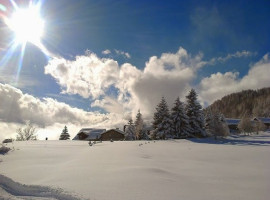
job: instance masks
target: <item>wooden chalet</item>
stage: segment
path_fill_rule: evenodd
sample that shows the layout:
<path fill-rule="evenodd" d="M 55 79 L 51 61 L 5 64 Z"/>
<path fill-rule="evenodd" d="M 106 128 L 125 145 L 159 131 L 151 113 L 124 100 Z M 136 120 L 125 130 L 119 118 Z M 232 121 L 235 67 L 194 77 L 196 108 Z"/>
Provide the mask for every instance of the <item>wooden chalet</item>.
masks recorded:
<path fill-rule="evenodd" d="M 107 131 L 102 133 L 100 139 L 100 140 L 104 141 L 108 141 L 112 140 L 115 141 L 124 140 L 125 138 L 125 133 L 122 131 L 118 129 L 109 129 L 111 130 L 107 130 Z"/>
<path fill-rule="evenodd" d="M 270 118 L 256 117 L 252 119 L 254 120 L 252 121 L 260 121 L 265 124 L 266 128 L 266 129 L 270 129 Z"/>
<path fill-rule="evenodd" d="M 100 129 L 88 128 L 85 128 L 81 129 L 78 133 L 73 139 L 73 140 L 77 140 L 96 141 L 100 140 L 101 134 L 105 132 L 107 130 L 105 129 Z"/>
<path fill-rule="evenodd" d="M 238 125 L 240 123 L 241 119 L 237 119 L 227 118 L 225 120 L 228 125 L 229 129 L 231 133 L 237 133 L 239 132 Z"/>
<path fill-rule="evenodd" d="M 236 119 L 226 118 L 226 121 L 227 123 L 231 133 L 235 133 L 239 132 L 238 125 L 240 123 L 241 119 Z M 270 118 L 256 117 L 252 119 L 251 120 L 252 124 L 253 123 L 257 121 L 260 121 L 265 124 L 266 128 L 266 129 L 270 129 Z"/>

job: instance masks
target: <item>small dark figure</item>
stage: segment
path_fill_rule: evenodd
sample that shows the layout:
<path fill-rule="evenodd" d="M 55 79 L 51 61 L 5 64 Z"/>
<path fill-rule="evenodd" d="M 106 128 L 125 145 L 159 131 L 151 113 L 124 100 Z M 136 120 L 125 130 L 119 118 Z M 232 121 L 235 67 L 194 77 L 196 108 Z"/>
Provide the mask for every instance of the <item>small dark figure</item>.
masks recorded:
<path fill-rule="evenodd" d="M 112 138 L 110 141 L 113 142 Z"/>
<path fill-rule="evenodd" d="M 94 144 L 91 143 L 91 139 L 88 144 L 90 145 L 88 146 L 92 146 Z"/>
<path fill-rule="evenodd" d="M 48 140 L 48 137 L 44 138 L 47 140 Z"/>

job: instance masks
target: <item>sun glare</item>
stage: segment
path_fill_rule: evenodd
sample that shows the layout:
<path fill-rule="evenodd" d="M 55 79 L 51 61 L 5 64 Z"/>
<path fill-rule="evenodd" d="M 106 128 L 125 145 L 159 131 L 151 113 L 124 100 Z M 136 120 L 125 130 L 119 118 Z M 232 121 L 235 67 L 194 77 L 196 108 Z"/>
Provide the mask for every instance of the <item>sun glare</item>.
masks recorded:
<path fill-rule="evenodd" d="M 44 31 L 45 25 L 44 21 L 41 17 L 40 13 L 42 2 L 42 0 L 37 0 L 35 1 L 29 0 L 29 7 L 19 7 L 14 0 L 9 0 L 12 5 L 12 14 L 10 9 L 7 9 L 4 5 L 0 3 L 0 16 L 9 29 L 13 31 L 15 37 L 11 40 L 4 56 L 0 61 L 0 66 L 5 64 L 8 60 L 12 58 L 12 56 L 16 51 L 20 50 L 20 55 L 18 61 L 17 73 L 16 78 L 16 84 L 19 78 L 21 69 L 22 69 L 23 61 L 26 45 L 28 43 L 32 43 L 41 50 L 48 59 L 50 59 L 52 55 L 46 48 L 42 43 L 42 39 Z"/>
<path fill-rule="evenodd" d="M 7 23 L 11 30 L 13 30 L 15 34 L 15 38 L 16 42 L 20 43 L 24 43 L 28 42 L 32 43 L 36 45 L 40 43 L 41 37 L 43 36 L 44 22 L 41 18 L 40 16 L 38 7 L 30 7 L 27 9 L 20 9 L 20 8 L 14 12 L 12 16 L 8 21 L 8 23 Z"/>

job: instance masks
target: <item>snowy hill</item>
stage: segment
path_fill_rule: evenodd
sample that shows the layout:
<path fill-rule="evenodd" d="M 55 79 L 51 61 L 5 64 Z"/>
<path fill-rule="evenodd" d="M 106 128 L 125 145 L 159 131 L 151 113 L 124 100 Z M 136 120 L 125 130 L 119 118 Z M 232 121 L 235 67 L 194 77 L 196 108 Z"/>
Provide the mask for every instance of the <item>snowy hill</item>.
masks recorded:
<path fill-rule="evenodd" d="M 41 199 L 30 196 L 36 196 L 29 185 L 30 194 L 25 194 L 25 198 L 16 190 L 22 190 L 23 184 L 36 185 L 44 194 L 43 199 L 76 199 L 75 196 L 80 199 L 113 200 L 152 200 L 177 200 L 181 199 L 190 200 L 196 199 L 205 200 L 213 199 L 217 200 L 222 199 L 239 199 L 252 200 L 256 199 L 265 200 L 269 199 L 270 175 L 270 133 L 264 133 L 257 136 L 230 137 L 226 140 L 218 141 L 211 139 L 176 140 L 162 141 L 153 141 L 103 142 L 90 147 L 85 141 L 39 141 L 17 142 L 8 145 L 16 149 L 4 156 L 0 154 L 0 174 L 5 175 L 0 177 L 0 199 Z M 62 187 L 63 191 L 58 189 Z M 74 197 L 69 196 L 71 193 Z M 5 188 L 13 188 L 8 190 Z"/>
<path fill-rule="evenodd" d="M 236 118 L 240 119 L 241 118 L 245 115 L 257 117 L 269 117 L 270 115 L 270 87 L 266 88 L 264 88 L 257 90 L 244 90 L 240 92 L 230 94 L 223 97 L 219 100 L 217 100 L 208 107 L 207 106 L 206 111 L 219 112 L 223 114 L 227 118 Z"/>

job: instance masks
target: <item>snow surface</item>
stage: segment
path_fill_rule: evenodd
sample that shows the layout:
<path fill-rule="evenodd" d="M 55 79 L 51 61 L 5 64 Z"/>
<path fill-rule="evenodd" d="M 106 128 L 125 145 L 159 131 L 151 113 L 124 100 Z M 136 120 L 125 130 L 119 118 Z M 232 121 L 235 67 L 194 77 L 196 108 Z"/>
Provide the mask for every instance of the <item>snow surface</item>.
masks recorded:
<path fill-rule="evenodd" d="M 222 199 L 268 200 L 270 195 L 270 133 L 263 133 L 259 135 L 230 137 L 226 140 L 202 139 L 158 141 L 126 141 L 98 143 L 90 147 L 86 141 L 39 141 L 15 142 L 7 146 L 16 149 L 5 155 L 0 155 L 0 174 L 5 175 L 0 177 L 0 199 L 69 199 L 116 200 L 162 200 L 166 199 L 171 200 L 206 200 L 213 199 L 217 200 Z M 34 195 L 33 188 L 39 193 L 43 191 L 44 195 L 40 197 Z M 29 192 L 23 195 L 18 191 L 24 191 Z"/>

